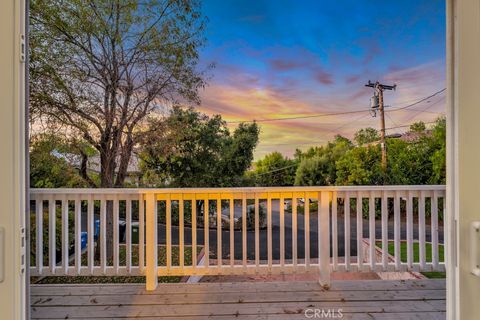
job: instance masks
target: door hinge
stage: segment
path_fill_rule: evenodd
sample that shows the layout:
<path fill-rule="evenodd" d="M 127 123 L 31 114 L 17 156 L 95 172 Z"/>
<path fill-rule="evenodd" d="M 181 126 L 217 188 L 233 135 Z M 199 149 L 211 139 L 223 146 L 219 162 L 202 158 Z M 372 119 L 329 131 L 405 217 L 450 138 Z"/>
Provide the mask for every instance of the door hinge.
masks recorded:
<path fill-rule="evenodd" d="M 21 63 L 25 63 L 26 58 L 26 45 L 25 36 L 26 35 L 22 34 L 20 36 L 20 61 Z"/>
<path fill-rule="evenodd" d="M 25 229 L 23 226 L 20 230 L 20 238 L 21 236 L 20 243 L 21 247 L 20 260 L 20 270 L 22 274 L 25 273 L 25 266 L 26 262 L 25 257 L 25 251 L 26 242 L 25 233 Z"/>

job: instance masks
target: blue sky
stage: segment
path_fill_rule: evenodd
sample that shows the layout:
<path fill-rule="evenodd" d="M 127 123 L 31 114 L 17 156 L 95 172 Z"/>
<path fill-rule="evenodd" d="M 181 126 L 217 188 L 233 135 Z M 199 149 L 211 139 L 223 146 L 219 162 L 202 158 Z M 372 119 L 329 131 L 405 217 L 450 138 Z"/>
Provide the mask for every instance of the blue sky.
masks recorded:
<path fill-rule="evenodd" d="M 367 109 L 372 90 L 363 86 L 369 80 L 397 84 L 399 90 L 385 94 L 386 103 L 394 108 L 407 105 L 444 87 L 445 39 L 445 2 L 436 0 L 398 1 L 229 1 L 206 0 L 203 4 L 203 12 L 209 19 L 206 35 L 208 43 L 201 53 L 202 64 L 215 63 L 216 67 L 209 73 L 212 77 L 209 85 L 202 94 L 201 110 L 210 114 L 219 113 L 228 121 L 277 118 Z M 311 145 L 323 144 L 338 133 L 351 137 L 358 128 L 369 126 L 378 127 L 378 118 L 372 118 L 367 113 L 262 123 L 262 131 L 256 158 L 275 150 L 291 155 L 297 146 L 303 149 Z M 411 123 L 416 120 L 432 121 L 444 111 L 444 97 L 441 95 L 409 109 L 388 114 L 386 127 L 394 127 Z M 390 133 L 406 129 L 392 129 Z"/>

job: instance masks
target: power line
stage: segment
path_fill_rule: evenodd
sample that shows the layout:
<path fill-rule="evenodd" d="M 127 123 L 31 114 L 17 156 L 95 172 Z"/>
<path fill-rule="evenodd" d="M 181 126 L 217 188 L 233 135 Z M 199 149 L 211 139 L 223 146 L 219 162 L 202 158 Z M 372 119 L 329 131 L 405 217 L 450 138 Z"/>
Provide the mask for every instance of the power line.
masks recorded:
<path fill-rule="evenodd" d="M 272 122 L 277 121 L 294 120 L 301 119 L 314 118 L 331 116 L 338 115 L 361 113 L 369 111 L 369 109 L 364 109 L 366 110 L 361 110 L 342 112 L 330 113 L 318 114 L 302 116 L 279 118 L 261 119 L 247 120 L 228 121 L 225 123 L 232 124 L 236 123 L 255 122 Z"/>
<path fill-rule="evenodd" d="M 300 143 L 296 143 L 292 142 L 293 143 L 288 143 L 270 144 L 262 145 L 263 147 L 276 146 L 291 146 L 308 145 L 312 145 L 312 147 L 316 144 L 311 142 Z M 401 128 L 406 128 L 411 126 L 411 124 L 408 124 L 404 125 L 396 125 L 392 127 L 385 128 L 385 130 L 391 130 Z M 424 124 L 433 124 L 437 122 L 435 121 L 432 121 L 428 122 L 424 122 Z"/>
<path fill-rule="evenodd" d="M 391 112 L 402 110 L 409 108 L 410 108 L 435 96 L 446 91 L 446 88 L 444 88 L 426 97 L 419 100 L 418 101 L 403 107 L 399 107 L 394 109 L 388 110 Z"/>
<path fill-rule="evenodd" d="M 253 174 L 259 176 L 272 173 L 284 170 L 290 168 L 295 167 L 298 165 L 296 164 L 292 165 L 291 165 L 280 168 L 265 172 L 261 173 Z"/>
<path fill-rule="evenodd" d="M 388 113 L 384 114 L 387 116 L 392 123 L 396 126 L 398 126 L 398 125 L 392 118 Z"/>
<path fill-rule="evenodd" d="M 427 112 L 427 110 L 431 108 L 437 104 L 442 100 L 440 99 L 432 103 L 425 108 L 416 112 L 415 114 L 406 121 L 407 122 L 411 121 L 416 118 L 416 116 L 422 113 Z"/>
<path fill-rule="evenodd" d="M 392 127 L 386 128 L 384 129 L 387 130 L 391 130 L 395 129 L 400 128 L 410 127 L 411 125 L 412 124 L 408 124 L 404 125 L 400 125 Z M 437 122 L 434 121 L 430 121 L 432 122 L 424 122 L 424 124 L 433 124 Z"/>
<path fill-rule="evenodd" d="M 226 121 L 227 124 L 243 123 L 250 122 L 270 122 L 292 120 L 303 119 L 324 117 L 340 115 L 353 114 L 366 112 L 370 112 L 372 109 L 364 109 L 362 110 L 358 110 L 341 112 L 337 112 L 318 114 L 309 115 L 278 118 L 257 119 L 249 120 L 242 120 Z M 404 110 L 410 108 L 435 96 L 445 91 L 446 87 L 440 90 L 411 104 L 393 109 L 390 110 L 391 112 L 400 110 Z"/>
<path fill-rule="evenodd" d="M 369 115 L 367 114 L 359 117 L 343 124 L 342 125 L 330 130 L 326 130 L 325 133 L 333 133 L 338 134 L 336 131 L 344 127 L 360 120 L 367 117 Z M 317 144 L 313 142 L 306 142 L 304 143 L 289 143 L 269 144 L 262 144 L 263 147 L 276 146 L 281 146 L 286 145 L 284 146 L 297 145 L 310 145 L 314 146 Z M 314 139 L 320 139 L 320 137 L 314 137 L 316 138 L 311 138 Z"/>

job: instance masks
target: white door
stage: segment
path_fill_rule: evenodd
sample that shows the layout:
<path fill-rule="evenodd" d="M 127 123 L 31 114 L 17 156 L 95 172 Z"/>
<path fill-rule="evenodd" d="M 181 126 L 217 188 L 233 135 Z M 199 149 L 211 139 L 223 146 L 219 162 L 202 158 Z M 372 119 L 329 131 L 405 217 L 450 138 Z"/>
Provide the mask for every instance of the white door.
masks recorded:
<path fill-rule="evenodd" d="M 24 95 L 25 89 L 24 74 L 25 66 L 22 56 L 22 40 L 21 36 L 24 31 L 25 11 L 23 0 L 2 0 L 0 15 L 0 149 L 0 306 L 0 319 L 24 319 L 26 312 L 25 300 L 27 287 L 25 281 L 26 277 L 25 254 L 22 244 L 25 245 L 24 233 L 25 209 L 25 104 Z"/>
<path fill-rule="evenodd" d="M 476 232 L 472 225 L 475 221 L 480 221 L 480 0 L 453 0 L 447 1 L 448 25 L 449 30 L 447 39 L 448 47 L 447 63 L 450 67 L 447 86 L 449 88 L 450 106 L 448 115 L 449 125 L 449 139 L 447 147 L 449 155 L 447 159 L 448 166 L 447 185 L 450 204 L 448 211 L 453 213 L 451 223 L 448 256 L 450 260 L 447 290 L 449 299 L 449 319 L 480 319 L 480 274 L 475 275 L 475 269 L 480 263 L 480 231 Z"/>

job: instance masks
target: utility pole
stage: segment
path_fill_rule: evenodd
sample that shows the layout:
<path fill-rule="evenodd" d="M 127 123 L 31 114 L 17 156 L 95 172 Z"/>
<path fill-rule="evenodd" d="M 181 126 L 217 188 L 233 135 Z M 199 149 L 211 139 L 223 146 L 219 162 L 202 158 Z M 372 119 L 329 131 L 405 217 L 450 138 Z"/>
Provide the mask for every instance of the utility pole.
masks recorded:
<path fill-rule="evenodd" d="M 376 117 L 377 109 L 380 113 L 380 128 L 381 126 L 380 133 L 381 142 L 382 160 L 382 168 L 384 173 L 386 173 L 387 165 L 387 153 L 385 139 L 385 122 L 384 107 L 383 90 L 395 90 L 397 85 L 385 85 L 378 82 L 372 83 L 369 79 L 369 82 L 364 86 L 374 88 L 374 95 L 371 100 L 372 116 Z"/>

